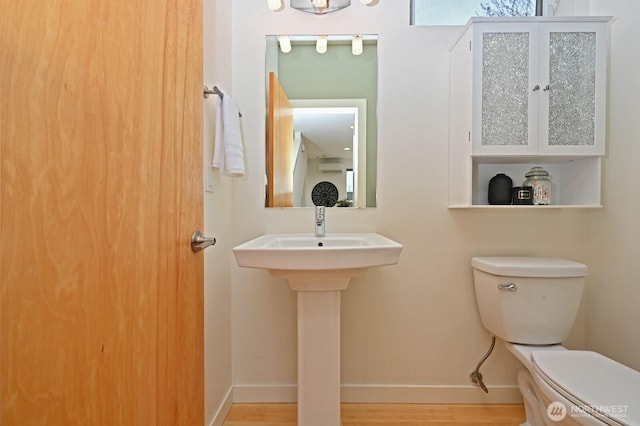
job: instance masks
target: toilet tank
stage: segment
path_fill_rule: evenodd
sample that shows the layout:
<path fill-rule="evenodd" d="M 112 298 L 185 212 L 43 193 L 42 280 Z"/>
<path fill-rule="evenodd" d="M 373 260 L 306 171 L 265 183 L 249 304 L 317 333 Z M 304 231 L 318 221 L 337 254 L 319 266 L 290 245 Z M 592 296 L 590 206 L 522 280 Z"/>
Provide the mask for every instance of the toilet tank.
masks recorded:
<path fill-rule="evenodd" d="M 565 340 L 572 329 L 578 310 L 584 285 L 584 277 L 589 273 L 585 264 L 562 259 L 533 257 L 472 257 L 472 263 L 476 298 L 482 322 L 486 329 L 499 338 L 512 343 L 539 345 L 557 344 Z"/>

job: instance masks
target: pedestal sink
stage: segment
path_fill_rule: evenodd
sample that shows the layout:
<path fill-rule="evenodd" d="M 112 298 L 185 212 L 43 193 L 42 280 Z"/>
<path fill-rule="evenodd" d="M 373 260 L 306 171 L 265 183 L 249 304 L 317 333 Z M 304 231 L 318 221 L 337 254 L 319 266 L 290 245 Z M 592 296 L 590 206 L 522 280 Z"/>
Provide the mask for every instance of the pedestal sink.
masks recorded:
<path fill-rule="evenodd" d="M 302 234 L 267 234 L 233 248 L 238 265 L 244 267 L 268 269 L 273 276 L 286 278 L 292 290 L 297 291 L 298 353 L 298 426 L 339 426 L 340 422 L 340 291 L 346 289 L 351 278 L 362 274 L 370 267 L 389 265 L 397 263 L 402 249 L 402 245 L 381 235 L 373 233 L 328 234 L 324 237 Z"/>

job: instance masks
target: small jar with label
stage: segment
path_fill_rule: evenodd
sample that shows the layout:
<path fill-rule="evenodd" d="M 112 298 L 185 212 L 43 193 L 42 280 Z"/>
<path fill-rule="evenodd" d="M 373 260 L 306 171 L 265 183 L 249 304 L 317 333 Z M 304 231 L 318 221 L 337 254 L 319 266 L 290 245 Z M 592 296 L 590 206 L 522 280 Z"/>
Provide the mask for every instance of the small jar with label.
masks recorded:
<path fill-rule="evenodd" d="M 526 180 L 524 181 L 523 186 L 528 186 L 532 187 L 533 197 L 533 205 L 550 205 L 551 201 L 552 187 L 549 173 L 541 167 L 533 167 L 530 171 L 525 174 Z"/>

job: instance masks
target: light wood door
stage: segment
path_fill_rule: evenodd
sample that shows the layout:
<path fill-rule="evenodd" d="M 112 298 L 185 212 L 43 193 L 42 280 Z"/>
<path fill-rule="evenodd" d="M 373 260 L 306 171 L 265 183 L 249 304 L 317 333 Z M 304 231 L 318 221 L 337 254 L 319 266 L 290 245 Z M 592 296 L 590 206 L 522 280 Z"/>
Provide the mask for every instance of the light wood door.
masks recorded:
<path fill-rule="evenodd" d="M 268 207 L 293 207 L 293 163 L 292 156 L 294 123 L 293 110 L 286 93 L 274 73 L 269 72 L 269 96 L 267 164 L 268 184 Z"/>
<path fill-rule="evenodd" d="M 0 205 L 0 423 L 4 425 L 203 425 L 203 255 L 190 252 L 190 233 L 202 225 L 202 5 L 200 0 L 92 0 L 72 1 L 0 0 L 0 168 L 1 176 Z"/>

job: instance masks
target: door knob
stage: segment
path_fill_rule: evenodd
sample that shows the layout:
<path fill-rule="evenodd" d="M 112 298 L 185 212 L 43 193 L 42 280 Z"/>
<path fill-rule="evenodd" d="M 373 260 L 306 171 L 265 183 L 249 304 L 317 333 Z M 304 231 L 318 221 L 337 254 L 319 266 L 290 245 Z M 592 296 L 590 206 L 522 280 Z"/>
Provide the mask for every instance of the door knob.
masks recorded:
<path fill-rule="evenodd" d="M 212 237 L 206 237 L 202 235 L 201 231 L 195 230 L 191 237 L 191 248 L 193 252 L 197 252 L 202 250 L 208 247 L 216 244 L 216 239 Z"/>

